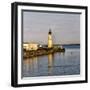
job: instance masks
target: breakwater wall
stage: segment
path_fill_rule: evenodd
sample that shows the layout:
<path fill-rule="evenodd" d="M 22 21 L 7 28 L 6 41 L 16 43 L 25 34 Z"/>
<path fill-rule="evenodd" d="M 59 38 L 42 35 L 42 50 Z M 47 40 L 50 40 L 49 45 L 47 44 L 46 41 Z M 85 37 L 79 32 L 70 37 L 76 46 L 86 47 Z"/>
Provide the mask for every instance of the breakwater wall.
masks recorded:
<path fill-rule="evenodd" d="M 62 48 L 41 48 L 37 50 L 24 51 L 26 50 L 23 51 L 23 57 L 25 58 L 29 58 L 39 56 L 45 55 L 52 54 L 56 52 L 65 52 L 65 49 L 64 48 L 60 49 Z"/>

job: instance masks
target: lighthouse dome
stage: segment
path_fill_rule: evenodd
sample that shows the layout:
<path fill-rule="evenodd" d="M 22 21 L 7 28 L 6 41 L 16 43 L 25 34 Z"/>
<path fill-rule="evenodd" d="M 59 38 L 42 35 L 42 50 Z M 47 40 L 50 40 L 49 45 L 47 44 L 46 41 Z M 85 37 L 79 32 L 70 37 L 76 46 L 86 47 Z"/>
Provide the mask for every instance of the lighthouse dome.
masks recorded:
<path fill-rule="evenodd" d="M 50 28 L 49 30 L 49 34 L 51 34 L 52 33 Z"/>

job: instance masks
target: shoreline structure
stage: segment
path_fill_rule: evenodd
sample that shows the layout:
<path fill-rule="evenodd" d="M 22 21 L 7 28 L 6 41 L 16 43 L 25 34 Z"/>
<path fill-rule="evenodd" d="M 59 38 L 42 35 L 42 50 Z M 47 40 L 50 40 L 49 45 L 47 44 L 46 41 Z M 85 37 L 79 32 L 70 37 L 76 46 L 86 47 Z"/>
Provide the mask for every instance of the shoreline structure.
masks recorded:
<path fill-rule="evenodd" d="M 65 52 L 65 49 L 64 48 L 60 49 L 62 48 L 49 48 L 51 49 L 47 48 L 41 48 L 41 49 L 29 51 L 24 51 L 24 52 L 23 54 L 24 58 L 29 58 L 33 57 L 46 55 L 50 54 L 54 54 L 56 52 Z"/>
<path fill-rule="evenodd" d="M 65 48 L 64 48 L 61 46 L 57 46 L 53 44 L 52 35 L 51 28 L 48 33 L 48 45 L 46 47 L 40 46 L 42 45 L 38 46 L 37 44 L 28 44 L 30 43 L 26 44 L 23 44 L 23 57 L 25 58 L 29 58 L 39 56 L 50 54 L 52 54 L 56 52 L 65 52 Z"/>

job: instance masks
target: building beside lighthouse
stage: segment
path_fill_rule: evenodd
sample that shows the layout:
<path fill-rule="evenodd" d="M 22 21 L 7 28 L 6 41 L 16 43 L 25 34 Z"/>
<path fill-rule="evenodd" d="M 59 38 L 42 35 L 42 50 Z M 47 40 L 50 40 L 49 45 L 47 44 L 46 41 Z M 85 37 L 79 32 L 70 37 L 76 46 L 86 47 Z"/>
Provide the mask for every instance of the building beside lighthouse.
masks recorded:
<path fill-rule="evenodd" d="M 49 29 L 48 36 L 48 48 L 52 48 L 53 46 L 52 34 L 51 29 Z"/>
<path fill-rule="evenodd" d="M 37 50 L 39 45 L 38 43 L 24 43 L 23 45 L 23 49 L 29 51 L 33 50 Z"/>

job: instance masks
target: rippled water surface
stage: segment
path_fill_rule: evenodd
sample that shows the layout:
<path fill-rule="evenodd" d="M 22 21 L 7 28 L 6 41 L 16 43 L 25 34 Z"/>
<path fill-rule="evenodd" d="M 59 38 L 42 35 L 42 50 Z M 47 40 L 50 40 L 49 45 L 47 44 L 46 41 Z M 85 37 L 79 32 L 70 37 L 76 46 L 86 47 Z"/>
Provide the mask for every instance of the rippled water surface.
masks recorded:
<path fill-rule="evenodd" d="M 78 45 L 74 45 L 72 46 L 64 46 L 65 48 L 65 53 L 59 53 L 51 54 L 43 56 L 36 57 L 24 59 L 22 63 L 23 63 L 22 66 L 22 77 L 30 77 L 45 76 L 50 76 L 65 75 L 75 75 L 80 74 L 80 46 Z"/>

